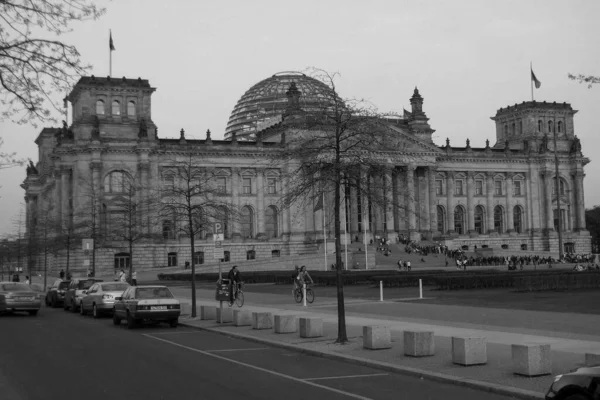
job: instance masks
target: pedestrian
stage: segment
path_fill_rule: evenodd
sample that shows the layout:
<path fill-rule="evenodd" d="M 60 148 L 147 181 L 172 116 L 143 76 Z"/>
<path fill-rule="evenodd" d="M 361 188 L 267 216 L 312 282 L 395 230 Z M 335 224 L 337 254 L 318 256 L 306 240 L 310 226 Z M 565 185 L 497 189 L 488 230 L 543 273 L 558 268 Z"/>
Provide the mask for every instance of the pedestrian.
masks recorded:
<path fill-rule="evenodd" d="M 407 271 L 411 271 L 411 263 L 410 261 L 406 261 L 406 265 Z"/>
<path fill-rule="evenodd" d="M 186 261 L 184 265 L 184 269 L 188 270 L 187 269 L 190 267 L 190 262 L 188 261 Z"/>
<path fill-rule="evenodd" d="M 132 286 L 137 286 L 137 271 L 133 271 L 132 276 L 132 280 L 131 278 L 132 284 Z"/>
<path fill-rule="evenodd" d="M 127 280 L 127 276 L 124 270 L 122 268 L 119 275 L 119 281 L 124 282 L 128 281 Z"/>
<path fill-rule="evenodd" d="M 61 269 L 59 275 L 60 279 L 63 280 L 65 276 L 65 273 L 63 269 Z"/>
<path fill-rule="evenodd" d="M 29 285 L 30 283 L 30 281 L 29 276 L 26 276 L 25 279 L 25 284 Z"/>
<path fill-rule="evenodd" d="M 398 267 L 400 271 L 402 270 L 402 266 L 403 264 L 402 260 L 398 260 L 397 265 L 398 263 Z"/>

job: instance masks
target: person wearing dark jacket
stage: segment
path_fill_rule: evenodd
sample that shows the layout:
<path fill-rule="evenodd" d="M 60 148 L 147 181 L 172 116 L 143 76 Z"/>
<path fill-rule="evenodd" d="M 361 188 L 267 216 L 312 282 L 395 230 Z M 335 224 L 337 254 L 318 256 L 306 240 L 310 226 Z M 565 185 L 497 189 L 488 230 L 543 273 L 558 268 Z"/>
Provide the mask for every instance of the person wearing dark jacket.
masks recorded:
<path fill-rule="evenodd" d="M 229 301 L 232 305 L 234 301 L 234 295 L 233 291 L 234 287 L 234 282 L 236 283 L 235 288 L 236 292 L 238 288 L 241 283 L 241 275 L 236 265 L 234 265 L 228 274 L 229 286 L 229 295 L 230 299 Z"/>

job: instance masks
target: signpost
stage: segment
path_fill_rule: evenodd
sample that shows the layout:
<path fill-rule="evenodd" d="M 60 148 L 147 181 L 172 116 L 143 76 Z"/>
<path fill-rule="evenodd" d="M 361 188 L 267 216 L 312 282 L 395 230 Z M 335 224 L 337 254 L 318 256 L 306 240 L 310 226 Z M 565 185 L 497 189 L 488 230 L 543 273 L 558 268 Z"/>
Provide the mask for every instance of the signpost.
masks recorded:
<path fill-rule="evenodd" d="M 219 279 L 217 285 L 216 300 L 220 301 L 220 310 L 219 323 L 223 323 L 222 319 L 223 317 L 223 301 L 225 293 L 227 294 L 227 299 L 229 296 L 229 288 L 228 281 L 226 289 L 222 278 L 221 259 L 225 258 L 224 257 L 224 251 L 222 247 L 222 242 L 224 238 L 223 226 L 221 222 L 216 222 L 213 229 L 214 251 L 214 258 L 219 260 Z"/>
<path fill-rule="evenodd" d="M 94 240 L 92 239 L 82 239 L 82 248 L 84 255 L 86 258 L 83 262 L 83 266 L 87 268 L 86 275 L 88 276 L 93 275 L 91 276 L 95 275 L 95 271 L 94 270 L 90 271 L 90 267 L 89 269 L 90 263 L 89 256 L 91 251 L 93 251 L 94 247 Z"/>

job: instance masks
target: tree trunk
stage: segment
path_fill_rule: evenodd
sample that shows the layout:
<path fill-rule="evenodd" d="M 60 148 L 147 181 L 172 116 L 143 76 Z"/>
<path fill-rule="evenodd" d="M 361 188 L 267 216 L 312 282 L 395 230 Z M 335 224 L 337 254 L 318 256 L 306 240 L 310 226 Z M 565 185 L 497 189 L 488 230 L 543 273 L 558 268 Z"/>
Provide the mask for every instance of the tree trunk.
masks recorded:
<path fill-rule="evenodd" d="M 341 251 L 341 241 L 340 235 L 341 231 L 340 226 L 340 184 L 339 173 L 336 178 L 335 187 L 334 224 L 335 226 L 335 247 L 336 269 L 337 300 L 338 310 L 338 335 L 336 343 L 344 344 L 348 341 L 346 329 L 344 296 L 343 287 L 343 275 Z"/>
<path fill-rule="evenodd" d="M 191 314 L 192 318 L 196 318 L 196 293 L 195 270 L 195 262 L 194 258 L 195 246 L 195 236 L 193 232 L 190 232 L 191 254 L 191 275 L 192 273 L 191 282 L 191 299 L 192 303 L 191 308 Z"/>
<path fill-rule="evenodd" d="M 129 244 L 129 253 L 130 261 L 129 272 L 129 276 L 130 284 L 134 282 L 132 282 L 133 272 L 133 243 L 130 239 Z"/>

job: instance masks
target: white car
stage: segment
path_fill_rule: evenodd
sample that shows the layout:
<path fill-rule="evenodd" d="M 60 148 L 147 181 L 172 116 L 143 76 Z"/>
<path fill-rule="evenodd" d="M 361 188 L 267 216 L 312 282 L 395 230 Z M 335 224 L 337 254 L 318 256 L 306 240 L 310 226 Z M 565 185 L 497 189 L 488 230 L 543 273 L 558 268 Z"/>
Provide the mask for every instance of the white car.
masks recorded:
<path fill-rule="evenodd" d="M 93 318 L 98 318 L 102 314 L 112 314 L 114 308 L 115 298 L 122 296 L 123 292 L 130 287 L 128 283 L 122 282 L 97 282 L 84 292 L 84 296 L 81 300 L 80 310 L 80 314 L 84 315 L 91 311 Z"/>
<path fill-rule="evenodd" d="M 177 327 L 180 314 L 180 302 L 173 295 L 166 286 L 132 286 L 127 289 L 121 297 L 117 297 L 114 305 L 113 318 L 113 323 L 118 326 L 124 318 L 127 322 L 127 327 L 130 329 L 134 328 L 137 324 L 145 321 L 168 322 L 171 327 Z"/>

